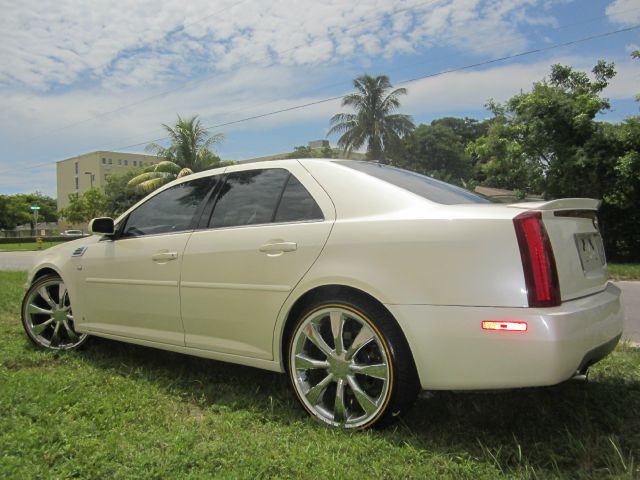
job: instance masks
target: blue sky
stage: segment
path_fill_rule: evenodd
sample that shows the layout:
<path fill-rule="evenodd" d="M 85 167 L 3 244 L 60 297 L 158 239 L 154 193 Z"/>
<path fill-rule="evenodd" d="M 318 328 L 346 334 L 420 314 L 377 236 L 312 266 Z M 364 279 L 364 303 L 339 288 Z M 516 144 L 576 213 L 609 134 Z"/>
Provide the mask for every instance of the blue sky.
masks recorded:
<path fill-rule="evenodd" d="M 20 3 L 7 1 L 0 19 L 0 193 L 40 191 L 55 197 L 55 161 L 95 150 L 143 151 L 145 143 L 163 136 L 160 123 L 172 124 L 177 112 L 183 116 L 199 114 L 205 125 L 215 125 L 348 93 L 353 78 L 363 73 L 388 75 L 396 86 L 408 79 L 640 25 L 640 0 L 330 0 L 326 1 L 192 0 L 184 4 L 154 0 L 89 2 L 78 0 L 27 0 Z M 554 62 L 589 71 L 600 57 L 616 63 L 618 74 L 605 93 L 614 107 L 600 119 L 615 122 L 638 113 L 639 105 L 633 97 L 640 89 L 640 61 L 630 59 L 630 51 L 640 47 L 640 28 L 627 32 L 409 83 L 401 111 L 413 115 L 416 124 L 444 116 L 489 117 L 483 107 L 489 97 L 504 101 L 543 77 Z M 342 110 L 338 100 L 221 128 L 226 137 L 216 152 L 225 159 L 243 159 L 286 151 L 311 140 L 325 138 L 330 116 Z"/>

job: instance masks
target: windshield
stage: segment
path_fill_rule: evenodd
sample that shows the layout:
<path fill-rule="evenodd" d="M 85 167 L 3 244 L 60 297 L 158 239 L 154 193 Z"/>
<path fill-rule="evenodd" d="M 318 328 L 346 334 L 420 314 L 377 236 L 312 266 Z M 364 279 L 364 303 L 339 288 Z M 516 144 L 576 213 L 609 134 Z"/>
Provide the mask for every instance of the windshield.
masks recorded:
<path fill-rule="evenodd" d="M 342 165 L 367 174 L 411 192 L 436 203 L 451 205 L 460 204 L 491 203 L 488 199 L 464 189 L 430 177 L 406 170 L 369 161 L 344 161 L 335 161 Z"/>

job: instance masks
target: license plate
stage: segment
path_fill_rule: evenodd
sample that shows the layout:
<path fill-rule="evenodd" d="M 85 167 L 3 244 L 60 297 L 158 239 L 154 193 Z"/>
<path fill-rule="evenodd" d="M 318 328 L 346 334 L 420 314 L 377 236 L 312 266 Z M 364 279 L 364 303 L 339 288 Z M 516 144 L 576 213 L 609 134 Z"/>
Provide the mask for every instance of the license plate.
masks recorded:
<path fill-rule="evenodd" d="M 602 239 L 599 233 L 581 233 L 579 234 L 575 234 L 575 241 L 583 271 L 585 274 L 601 268 L 606 262 Z"/>

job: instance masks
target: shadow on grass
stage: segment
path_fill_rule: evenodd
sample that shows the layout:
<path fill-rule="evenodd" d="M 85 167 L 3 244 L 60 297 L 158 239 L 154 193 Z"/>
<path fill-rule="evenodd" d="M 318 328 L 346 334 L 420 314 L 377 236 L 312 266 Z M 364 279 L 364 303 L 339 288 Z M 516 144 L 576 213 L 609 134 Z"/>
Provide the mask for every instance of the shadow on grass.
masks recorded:
<path fill-rule="evenodd" d="M 640 454 L 640 381 L 636 359 L 626 366 L 625 359 L 609 358 L 592 369 L 592 380 L 586 383 L 569 382 L 552 387 L 493 392 L 460 393 L 439 392 L 427 399 L 418 399 L 412 411 L 395 426 L 382 431 L 369 433 L 395 445 L 404 445 L 430 452 L 436 452 L 462 459 L 481 459 L 492 463 L 505 473 L 526 471 L 533 475 L 576 476 L 597 478 L 609 474 L 620 474 L 633 479 L 638 474 L 637 459 Z M 272 372 L 95 338 L 89 348 L 78 354 L 87 362 L 99 368 L 112 370 L 116 374 L 151 383 L 197 406 L 199 410 L 249 410 L 265 421 L 273 421 L 288 424 L 304 419 L 305 415 L 296 402 L 285 375 Z M 619 354 L 625 356 L 640 354 L 632 350 Z"/>

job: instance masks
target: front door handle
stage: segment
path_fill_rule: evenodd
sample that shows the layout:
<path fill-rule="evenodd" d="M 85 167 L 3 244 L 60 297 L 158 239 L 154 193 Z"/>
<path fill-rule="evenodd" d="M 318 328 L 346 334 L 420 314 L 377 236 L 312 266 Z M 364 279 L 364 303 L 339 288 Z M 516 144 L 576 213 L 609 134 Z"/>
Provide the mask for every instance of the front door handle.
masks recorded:
<path fill-rule="evenodd" d="M 266 253 L 269 255 L 276 255 L 281 254 L 284 252 L 289 252 L 297 250 L 297 243 L 293 242 L 279 241 L 272 241 L 274 242 L 269 242 L 261 246 L 259 249 L 260 252 Z"/>
<path fill-rule="evenodd" d="M 152 255 L 151 259 L 155 262 L 160 263 L 165 263 L 172 260 L 176 260 L 178 257 L 178 252 L 161 251 Z"/>

